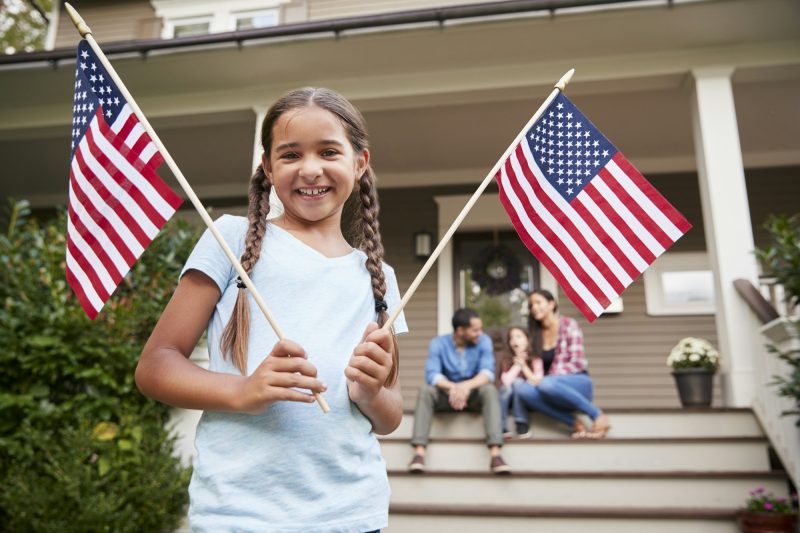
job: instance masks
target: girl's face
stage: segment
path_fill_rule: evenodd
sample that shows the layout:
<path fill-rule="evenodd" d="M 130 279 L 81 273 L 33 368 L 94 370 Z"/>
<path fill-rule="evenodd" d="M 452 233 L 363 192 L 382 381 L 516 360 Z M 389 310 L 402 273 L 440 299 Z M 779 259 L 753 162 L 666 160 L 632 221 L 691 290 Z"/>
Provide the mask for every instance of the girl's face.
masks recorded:
<path fill-rule="evenodd" d="M 554 315 L 555 302 L 550 300 L 539 294 L 535 293 L 530 296 L 529 300 L 531 313 L 531 314 L 535 320 L 540 321 L 549 316 Z"/>
<path fill-rule="evenodd" d="M 517 328 L 513 328 L 509 333 L 509 346 L 512 352 L 516 354 L 516 353 L 525 352 L 529 349 L 529 342 L 527 337 L 523 331 Z"/>
<path fill-rule="evenodd" d="M 369 155 L 367 149 L 359 154 L 355 153 L 343 125 L 333 113 L 316 106 L 287 111 L 278 119 L 273 127 L 273 140 L 270 155 L 265 154 L 263 162 L 267 175 L 284 207 L 284 215 L 287 219 L 305 224 L 312 224 L 329 220 L 340 222 L 343 205 L 354 189 L 357 177 L 362 175 L 368 165 Z"/>

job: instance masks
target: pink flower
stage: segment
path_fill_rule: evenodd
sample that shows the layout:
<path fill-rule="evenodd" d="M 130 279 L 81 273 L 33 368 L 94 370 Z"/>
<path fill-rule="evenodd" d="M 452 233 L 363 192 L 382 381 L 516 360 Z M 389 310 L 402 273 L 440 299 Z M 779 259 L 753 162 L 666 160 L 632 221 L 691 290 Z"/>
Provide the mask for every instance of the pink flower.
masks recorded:
<path fill-rule="evenodd" d="M 767 510 L 772 510 L 773 508 L 773 504 L 769 502 L 765 502 L 764 504 L 764 508 Z"/>

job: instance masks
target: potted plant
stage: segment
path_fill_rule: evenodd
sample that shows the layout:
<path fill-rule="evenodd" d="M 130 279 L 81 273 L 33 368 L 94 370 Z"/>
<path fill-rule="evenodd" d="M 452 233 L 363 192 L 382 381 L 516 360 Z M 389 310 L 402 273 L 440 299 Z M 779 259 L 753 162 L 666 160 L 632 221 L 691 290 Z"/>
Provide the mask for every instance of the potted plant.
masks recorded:
<path fill-rule="evenodd" d="M 713 377 L 719 366 L 719 354 L 707 340 L 693 337 L 685 337 L 672 350 L 667 359 L 667 365 L 671 367 L 683 407 L 710 407 L 712 398 Z"/>
<path fill-rule="evenodd" d="M 750 492 L 744 507 L 737 514 L 737 519 L 740 529 L 744 533 L 794 533 L 796 529 L 798 514 L 786 497 L 776 497 L 771 493 L 767 493 L 763 487 L 759 487 Z"/>

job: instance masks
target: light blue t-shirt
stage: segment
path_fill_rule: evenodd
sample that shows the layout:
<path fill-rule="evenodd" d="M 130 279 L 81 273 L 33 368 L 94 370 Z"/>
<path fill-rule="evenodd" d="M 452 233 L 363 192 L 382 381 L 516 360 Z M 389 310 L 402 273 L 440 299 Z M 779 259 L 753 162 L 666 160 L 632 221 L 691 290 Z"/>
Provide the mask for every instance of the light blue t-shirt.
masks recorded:
<path fill-rule="evenodd" d="M 375 320 L 374 299 L 364 253 L 356 250 L 342 257 L 328 258 L 273 224 L 268 224 L 259 259 L 250 276 L 286 337 L 302 345 L 328 389 L 324 395 L 332 410 L 325 415 L 316 403 L 277 402 L 261 415 L 253 415 L 204 411 L 199 423 L 195 442 L 197 453 L 190 488 L 190 524 L 194 532 L 365 532 L 388 526 L 389 487 L 384 460 L 370 422 L 349 399 L 344 370 L 369 321 Z M 223 292 L 208 325 L 209 367 L 211 371 L 240 374 L 230 360 L 222 357 L 219 346 L 222 331 L 229 320 L 238 291 L 235 271 L 209 231 L 204 232 L 182 271 L 196 269 L 211 277 Z M 258 307 L 250 297 L 250 332 L 248 340 L 248 375 L 264 360 L 278 339 Z M 223 216 L 215 223 L 237 258 L 243 250 L 247 221 L 244 217 Z M 400 298 L 394 271 L 384 264 L 389 312 L 398 305 Z M 402 313 L 394 324 L 397 333 L 408 331 Z"/>

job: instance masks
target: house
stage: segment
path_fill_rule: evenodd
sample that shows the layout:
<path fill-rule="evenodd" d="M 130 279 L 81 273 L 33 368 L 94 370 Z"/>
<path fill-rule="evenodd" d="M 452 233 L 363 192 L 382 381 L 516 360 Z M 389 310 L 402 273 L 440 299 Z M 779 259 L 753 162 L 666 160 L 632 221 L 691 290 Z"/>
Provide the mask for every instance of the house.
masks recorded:
<path fill-rule="evenodd" d="M 78 9 L 201 199 L 218 212 L 244 213 L 246 183 L 258 157 L 255 133 L 269 103 L 289 88 L 310 85 L 328 86 L 342 92 L 363 111 L 371 132 L 373 163 L 379 179 L 382 230 L 389 263 L 395 267 L 402 292 L 422 267 L 414 246 L 431 235 L 434 245 L 517 132 L 567 69 L 577 69 L 566 93 L 695 227 L 625 291 L 616 309 L 589 326 L 566 298 L 561 298 L 561 311 L 582 321 L 598 405 L 613 410 L 677 408 L 678 401 L 665 361 L 672 346 L 683 336 L 705 337 L 718 346 L 723 358 L 714 401 L 717 407 L 750 409 L 765 380 L 756 377 L 764 355 L 756 318 L 732 285 L 740 277 L 758 284 L 758 268 L 752 249 L 765 241 L 760 225 L 770 213 L 796 213 L 800 197 L 800 4 L 792 0 L 515 0 L 468 4 L 456 0 L 363 1 L 353 0 L 166 0 L 74 1 Z M 538 286 L 558 290 L 551 276 L 522 248 L 498 200 L 496 187 L 488 188 L 405 310 L 411 333 L 402 339 L 401 379 L 406 409 L 413 407 L 430 337 L 448 330 L 452 310 L 466 304 L 479 306 L 499 324 L 525 321 L 519 293 Z M 0 196 L 28 197 L 36 208 L 65 204 L 74 47 L 79 39 L 63 9 L 55 9 L 49 50 L 0 58 L 0 158 L 3 162 Z M 518 288 L 490 301 L 470 277 L 477 255 L 500 242 L 515 250 L 520 272 Z M 160 173 L 172 184 L 167 168 Z"/>

